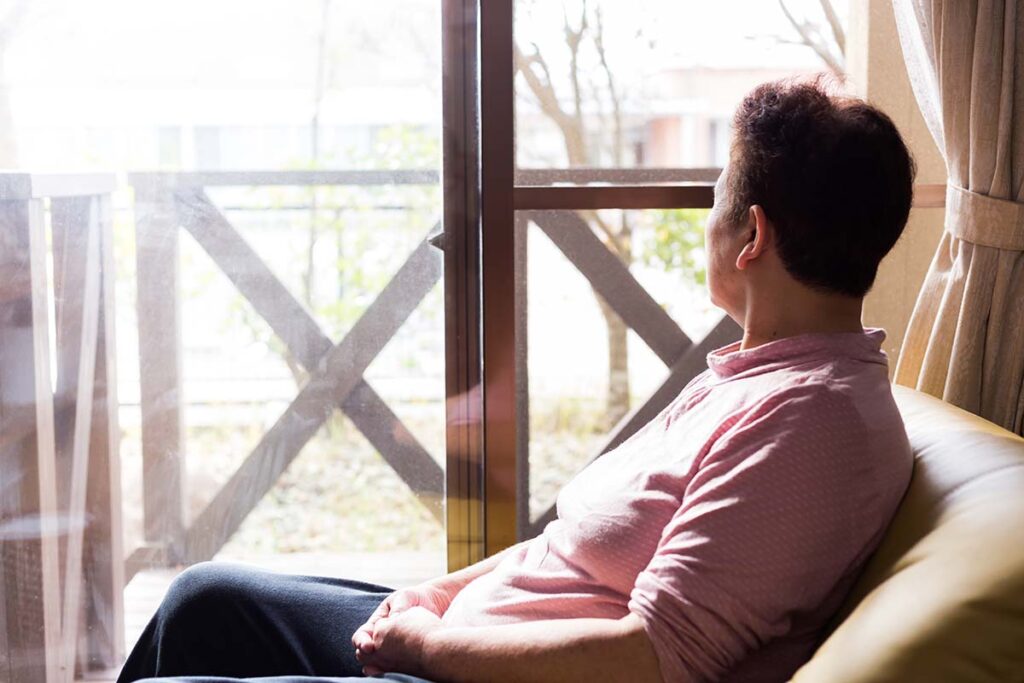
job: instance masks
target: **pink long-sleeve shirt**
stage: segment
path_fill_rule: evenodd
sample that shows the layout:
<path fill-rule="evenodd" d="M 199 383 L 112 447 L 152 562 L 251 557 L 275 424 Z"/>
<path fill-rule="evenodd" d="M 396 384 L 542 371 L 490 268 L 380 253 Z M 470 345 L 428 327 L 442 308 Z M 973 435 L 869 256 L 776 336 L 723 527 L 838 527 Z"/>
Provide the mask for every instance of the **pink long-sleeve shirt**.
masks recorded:
<path fill-rule="evenodd" d="M 474 580 L 456 596 L 442 621 L 450 625 L 486 625 L 535 620 L 589 617 L 618 619 L 632 612 L 640 618 L 656 652 L 664 681 L 785 681 L 812 654 L 825 624 L 838 606 L 886 528 L 909 483 L 913 457 L 891 392 L 881 329 L 859 333 L 809 334 L 781 339 L 743 351 L 733 344 L 708 354 L 708 367 L 657 417 L 625 443 L 592 463 L 564 487 L 557 499 L 558 517 L 524 548 L 505 557 L 493 571 Z"/>

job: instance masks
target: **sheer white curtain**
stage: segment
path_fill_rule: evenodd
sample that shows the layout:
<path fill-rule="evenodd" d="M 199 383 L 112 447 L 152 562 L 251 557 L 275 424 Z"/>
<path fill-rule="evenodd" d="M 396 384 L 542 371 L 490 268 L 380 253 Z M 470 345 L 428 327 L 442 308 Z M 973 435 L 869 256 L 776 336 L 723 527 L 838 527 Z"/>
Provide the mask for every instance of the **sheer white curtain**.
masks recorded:
<path fill-rule="evenodd" d="M 1024 433 L 1024 4 L 1019 0 L 893 0 L 901 42 L 911 80 L 920 107 L 946 162 L 948 174 L 945 230 L 916 303 L 896 368 L 896 381 L 940 397 L 1018 433 Z"/>

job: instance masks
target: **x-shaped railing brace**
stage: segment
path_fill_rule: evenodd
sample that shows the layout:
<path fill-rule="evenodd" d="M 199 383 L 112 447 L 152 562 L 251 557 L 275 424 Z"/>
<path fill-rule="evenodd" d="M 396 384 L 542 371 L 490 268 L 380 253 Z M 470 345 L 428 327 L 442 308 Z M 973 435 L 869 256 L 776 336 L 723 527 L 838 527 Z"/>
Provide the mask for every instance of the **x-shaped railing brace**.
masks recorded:
<path fill-rule="evenodd" d="M 292 402 L 192 524 L 185 534 L 184 562 L 191 563 L 211 558 L 239 527 L 249 512 L 270 488 L 335 409 L 340 407 L 437 519 L 442 519 L 443 470 L 362 377 L 365 371 L 441 277 L 442 261 L 427 240 L 422 241 L 342 340 L 334 344 L 303 305 L 288 290 L 201 189 L 174 192 L 179 222 L 198 242 L 308 372 L 308 380 Z"/>
<path fill-rule="evenodd" d="M 276 277 L 201 189 L 174 193 L 180 221 L 309 372 L 309 381 L 248 457 L 188 529 L 185 541 L 185 560 L 191 562 L 212 558 L 336 407 L 340 407 L 414 492 L 421 496 L 433 514 L 440 519 L 444 472 L 362 377 L 365 370 L 441 276 L 441 264 L 426 240 L 421 243 L 342 341 L 334 345 L 307 310 Z M 644 403 L 625 416 L 595 451 L 588 463 L 620 444 L 655 415 L 702 369 L 706 352 L 737 337 L 738 327 L 725 317 L 698 343 L 693 343 L 635 279 L 626 266 L 603 245 L 584 220 L 573 212 L 523 212 L 520 217 L 534 221 L 589 281 L 596 291 L 669 367 L 669 375 Z M 553 505 L 528 527 L 535 534 L 556 514 Z"/>

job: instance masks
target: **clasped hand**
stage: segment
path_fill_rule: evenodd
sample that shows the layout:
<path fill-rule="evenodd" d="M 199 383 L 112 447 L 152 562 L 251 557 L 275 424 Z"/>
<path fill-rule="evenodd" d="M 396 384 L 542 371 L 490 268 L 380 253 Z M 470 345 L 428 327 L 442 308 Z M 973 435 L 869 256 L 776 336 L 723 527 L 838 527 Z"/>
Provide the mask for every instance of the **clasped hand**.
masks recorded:
<path fill-rule="evenodd" d="M 392 671 L 416 675 L 426 675 L 425 646 L 430 633 L 441 626 L 441 617 L 451 600 L 441 590 L 419 587 L 415 589 L 405 589 L 397 591 L 384 600 L 374 613 L 355 633 L 352 639 L 356 658 L 363 667 L 363 673 L 369 677 Z"/>

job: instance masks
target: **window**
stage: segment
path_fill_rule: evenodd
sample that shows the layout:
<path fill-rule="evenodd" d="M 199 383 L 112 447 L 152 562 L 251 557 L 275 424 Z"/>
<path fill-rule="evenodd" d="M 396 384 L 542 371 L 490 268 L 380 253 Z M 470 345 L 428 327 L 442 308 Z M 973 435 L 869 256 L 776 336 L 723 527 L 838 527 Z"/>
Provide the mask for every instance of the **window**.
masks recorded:
<path fill-rule="evenodd" d="M 39 0 L 0 18 L 6 36 L 0 159 L 6 168 L 0 200 L 0 292 L 0 526 L 21 531 L 0 537 L 5 608 L 0 615 L 0 672 L 37 679 L 60 660 L 98 669 L 117 667 L 172 576 L 185 565 L 211 558 L 239 559 L 286 571 L 333 573 L 397 586 L 470 563 L 541 527 L 560 486 L 581 466 L 625 438 L 697 370 L 703 352 L 737 333 L 702 298 L 702 233 L 713 182 L 728 153 L 728 119 L 739 97 L 758 81 L 836 68 L 832 28 L 817 2 L 736 0 L 700 4 L 659 1 L 412 0 L 390 3 L 96 0 L 85 4 Z M 59 631 L 67 600 L 85 607 L 82 635 Z M 68 555 L 74 567 L 62 590 L 59 575 Z"/>

